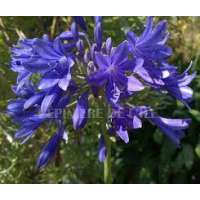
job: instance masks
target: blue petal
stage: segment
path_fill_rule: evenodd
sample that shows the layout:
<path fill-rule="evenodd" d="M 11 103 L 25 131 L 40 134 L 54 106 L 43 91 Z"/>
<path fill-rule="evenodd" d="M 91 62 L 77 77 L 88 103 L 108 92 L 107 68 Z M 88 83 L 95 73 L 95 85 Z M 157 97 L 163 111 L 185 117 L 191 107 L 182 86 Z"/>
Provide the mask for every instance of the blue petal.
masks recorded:
<path fill-rule="evenodd" d="M 170 94 L 171 95 L 177 99 L 185 104 L 191 100 L 193 95 L 193 90 L 189 87 L 188 86 L 182 87 L 179 88 L 179 87 L 175 85 L 176 86 L 167 86 L 167 88 L 166 88 Z"/>
<path fill-rule="evenodd" d="M 54 94 L 47 95 L 45 96 L 41 104 L 41 113 L 46 113 L 48 110 L 52 105 L 57 95 L 58 94 L 52 93 Z"/>
<path fill-rule="evenodd" d="M 43 58 L 48 60 L 52 60 L 59 59 L 59 58 L 62 54 L 59 53 L 61 52 L 56 52 L 54 49 L 52 44 L 46 41 L 38 39 L 35 44 L 34 48 L 37 53 Z"/>
<path fill-rule="evenodd" d="M 93 73 L 89 75 L 88 79 L 87 79 L 89 84 L 94 85 L 92 86 L 100 87 L 105 84 L 108 78 L 108 73 L 107 73 L 104 71 L 99 70 L 99 71 Z"/>
<path fill-rule="evenodd" d="M 127 89 L 129 92 L 133 92 L 140 91 L 144 89 L 144 85 L 137 79 L 133 76 L 128 76 L 127 78 L 128 80 L 127 85 Z"/>
<path fill-rule="evenodd" d="M 95 21 L 95 24 L 102 23 L 102 16 L 96 16 L 94 17 Z"/>
<path fill-rule="evenodd" d="M 58 84 L 61 89 L 65 91 L 66 91 L 70 83 L 71 79 L 71 75 L 69 72 L 65 77 L 59 80 Z"/>
<path fill-rule="evenodd" d="M 191 99 L 193 95 L 193 91 L 190 87 L 186 86 L 185 87 L 181 87 L 180 90 L 182 99 L 185 100 L 191 100 Z"/>
<path fill-rule="evenodd" d="M 39 94 L 35 94 L 35 95 L 31 97 L 27 100 L 26 101 L 24 104 L 24 109 L 27 109 L 36 104 L 40 103 L 42 100 L 44 96 L 44 93 L 37 93 Z"/>
<path fill-rule="evenodd" d="M 62 108 L 62 109 L 66 107 L 68 104 L 70 100 L 70 96 L 65 96 L 67 95 L 64 96 L 61 98 L 56 106 L 58 108 Z"/>
<path fill-rule="evenodd" d="M 64 56 L 64 48 L 63 43 L 60 38 L 61 37 L 57 37 L 53 42 L 53 47 L 55 51 L 59 54 L 63 54 Z"/>
<path fill-rule="evenodd" d="M 94 39 L 97 45 L 97 49 L 100 50 L 102 45 L 102 27 L 100 23 L 97 23 L 96 27 L 95 25 L 94 34 Z"/>
<path fill-rule="evenodd" d="M 26 125 L 29 125 L 33 123 L 41 123 L 47 119 L 48 119 L 52 118 L 52 114 L 50 113 L 44 113 L 40 114 L 35 114 L 26 118 L 24 121 L 25 126 Z"/>
<path fill-rule="evenodd" d="M 106 91 L 106 95 L 108 102 L 116 104 L 118 102 L 120 95 L 120 91 L 116 84 L 114 83 L 112 79 L 108 79 L 110 80 L 108 82 L 105 89 Z"/>
<path fill-rule="evenodd" d="M 38 72 L 45 72 L 55 67 L 56 66 L 56 62 L 52 63 L 49 63 L 47 60 L 39 58 L 34 58 L 32 59 L 31 59 L 27 61 L 22 63 L 26 69 L 30 71 L 31 72 L 37 73 Z"/>
<path fill-rule="evenodd" d="M 66 40 L 73 40 L 74 38 L 74 37 L 71 31 L 64 31 L 66 32 L 62 32 L 59 36 L 59 38 Z"/>
<path fill-rule="evenodd" d="M 23 127 L 19 130 L 16 132 L 15 137 L 17 139 L 22 139 L 23 137 L 22 143 L 25 143 L 31 136 L 32 138 L 32 136 L 34 132 L 39 126 L 39 124 L 35 125 L 34 123 L 32 126 L 29 126 Z"/>
<path fill-rule="evenodd" d="M 120 126 L 119 130 L 116 131 L 117 135 L 126 143 L 128 143 L 129 142 L 129 138 L 127 130 L 125 130 L 121 127 L 123 126 Z"/>
<path fill-rule="evenodd" d="M 23 110 L 23 108 L 25 101 L 24 99 L 15 99 L 17 100 L 10 101 L 7 107 L 7 110 L 9 114 L 14 114 L 21 113 Z"/>
<path fill-rule="evenodd" d="M 188 127 L 191 121 L 190 119 L 170 119 L 159 117 L 150 117 L 149 120 L 158 126 L 161 131 L 165 134 L 178 146 L 180 145 L 180 141 L 184 136 L 184 132 L 182 131 Z"/>
<path fill-rule="evenodd" d="M 129 42 L 125 41 L 123 42 L 117 47 L 116 48 L 114 51 L 112 56 L 111 57 L 111 61 L 113 66 L 117 66 L 121 64 L 127 60 L 128 60 L 128 43 Z"/>
<path fill-rule="evenodd" d="M 100 162 L 104 162 L 105 158 L 106 160 L 107 152 L 105 144 L 105 141 L 103 136 L 102 134 L 99 140 L 98 156 L 98 158 Z"/>
<path fill-rule="evenodd" d="M 84 127 L 87 121 L 88 115 L 88 92 L 85 92 L 80 98 L 77 103 L 75 110 L 72 117 L 73 125 L 73 126 L 75 130 L 80 129 Z"/>
<path fill-rule="evenodd" d="M 152 32 L 153 28 L 153 17 L 148 17 L 147 20 L 145 29 L 140 39 L 142 40 L 143 39 L 146 37 Z"/>
<path fill-rule="evenodd" d="M 109 37 L 106 41 L 106 52 L 109 56 L 110 55 L 112 47 L 112 39 Z"/>
<path fill-rule="evenodd" d="M 80 16 L 74 16 L 74 19 L 77 24 L 85 31 L 87 32 L 87 26 L 85 22 L 84 17 Z"/>
<path fill-rule="evenodd" d="M 22 143 L 25 143 L 34 133 L 45 120 L 48 119 L 49 115 L 45 115 L 41 114 L 42 115 L 35 115 L 28 117 L 27 117 L 24 119 L 22 124 L 22 128 L 17 131 L 15 135 L 15 138 L 23 140 L 22 141 Z"/>
<path fill-rule="evenodd" d="M 182 86 L 186 86 L 190 84 L 196 76 L 196 75 L 195 71 L 193 74 L 189 75 L 185 75 L 183 78 L 178 80 L 178 85 L 182 87 Z"/>
<path fill-rule="evenodd" d="M 80 55 L 83 56 L 84 54 L 84 45 L 83 40 L 78 40 L 78 43 L 77 41 L 76 46 Z"/>
<path fill-rule="evenodd" d="M 78 39 L 78 28 L 76 23 L 74 21 L 71 25 L 71 31 L 74 37 L 75 41 L 79 40 Z"/>
<path fill-rule="evenodd" d="M 148 42 L 151 43 L 156 43 L 161 44 L 161 45 L 165 43 L 167 36 L 168 38 L 168 33 L 166 32 L 167 30 L 167 23 L 164 19 L 163 21 L 159 22 L 155 28 L 153 33 L 149 39 Z"/>
<path fill-rule="evenodd" d="M 95 52 L 95 59 L 98 66 L 100 70 L 106 70 L 111 64 L 111 62 L 109 56 L 102 54 L 98 52 Z"/>
<path fill-rule="evenodd" d="M 161 117 L 158 119 L 160 119 L 162 123 L 167 124 L 165 125 L 169 126 L 174 129 L 184 129 L 188 128 L 191 121 L 190 119 L 170 119 Z"/>
<path fill-rule="evenodd" d="M 41 90 L 53 87 L 54 86 L 58 83 L 60 79 L 56 78 L 55 79 L 51 78 L 43 78 L 40 82 L 38 86 L 38 89 Z"/>
<path fill-rule="evenodd" d="M 137 37 L 133 32 L 129 31 L 127 34 L 127 38 L 130 43 L 129 42 L 130 46 L 133 46 L 131 45 L 135 46 L 137 41 Z"/>
<path fill-rule="evenodd" d="M 141 119 L 136 116 L 136 115 L 134 116 L 133 117 L 133 129 L 143 128 L 142 127 L 142 121 L 140 120 Z"/>
<path fill-rule="evenodd" d="M 48 163 L 53 157 L 58 149 L 59 145 L 60 142 L 63 136 L 64 130 L 63 128 L 60 128 L 58 132 L 51 137 L 49 141 L 44 147 L 38 159 L 37 163 L 37 167 L 41 169 L 41 168 L 45 167 Z"/>

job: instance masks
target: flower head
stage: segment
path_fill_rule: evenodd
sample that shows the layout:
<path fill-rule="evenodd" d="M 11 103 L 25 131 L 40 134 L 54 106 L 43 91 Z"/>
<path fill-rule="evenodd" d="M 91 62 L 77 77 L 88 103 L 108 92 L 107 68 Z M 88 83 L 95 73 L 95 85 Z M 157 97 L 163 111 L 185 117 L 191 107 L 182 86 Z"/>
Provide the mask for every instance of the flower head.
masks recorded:
<path fill-rule="evenodd" d="M 108 120 L 104 114 L 104 119 L 98 122 L 100 125 L 99 152 L 98 157 L 101 162 L 105 160 L 108 152 L 110 152 L 107 146 L 111 135 L 122 139 L 125 143 L 129 143 L 129 131 L 142 128 L 144 120 L 147 120 L 156 126 L 179 147 L 180 142 L 184 135 L 184 130 L 190 125 L 190 119 L 178 119 L 161 117 L 155 113 L 151 107 L 142 104 L 136 105 L 130 104 L 129 100 L 145 88 L 150 88 L 161 93 L 166 92 L 189 107 L 188 104 L 192 97 L 193 92 L 189 85 L 195 77 L 195 73 L 189 74 L 190 66 L 181 75 L 175 66 L 169 64 L 167 60 L 172 53 L 171 48 L 166 44 L 169 34 L 167 30 L 167 21 L 161 21 L 154 27 L 152 17 L 148 17 L 145 29 L 139 37 L 132 31 L 127 32 L 126 40 L 124 40 L 114 48 L 111 36 L 104 43 L 103 38 L 103 17 L 94 17 L 94 36 L 90 39 L 88 35 L 90 26 L 87 26 L 86 21 L 83 17 L 76 16 L 68 30 L 60 34 L 55 38 L 49 38 L 46 34 L 42 38 L 26 39 L 21 40 L 11 49 L 11 69 L 18 74 L 16 84 L 11 87 L 17 98 L 10 101 L 7 107 L 7 112 L 21 128 L 16 132 L 15 137 L 24 143 L 35 134 L 37 129 L 47 122 L 56 125 L 57 131 L 52 135 L 47 143 L 44 147 L 38 159 L 37 168 L 44 168 L 59 150 L 59 145 L 62 140 L 67 138 L 68 132 L 64 130 L 66 126 L 73 126 L 75 131 L 79 131 L 85 127 L 90 117 L 89 114 L 90 105 L 95 105 L 98 103 L 111 107 L 107 111 L 109 115 Z M 72 123 L 66 123 L 64 110 L 73 112 L 72 117 Z"/>
<path fill-rule="evenodd" d="M 110 53 L 106 54 L 101 53 L 99 52 L 95 52 L 95 62 L 97 66 L 97 70 L 93 73 L 89 75 L 88 80 L 88 81 L 90 85 L 100 87 L 105 86 L 105 90 L 106 96 L 109 102 L 113 103 L 117 102 L 120 96 L 120 93 L 124 91 L 134 92 L 139 91 L 144 89 L 143 85 L 138 79 L 133 76 L 126 76 L 127 68 L 127 64 L 129 63 L 128 56 L 128 45 L 127 41 L 125 41 L 115 48 L 111 48 L 108 43 L 108 53 L 110 48 L 111 49 L 112 49 Z M 110 43 L 110 41 L 107 42 Z"/>
<path fill-rule="evenodd" d="M 153 19 L 152 17 L 148 17 L 145 29 L 141 35 L 142 36 L 136 36 L 135 32 L 131 32 L 131 31 L 127 33 L 127 38 L 129 42 L 129 47 L 131 52 L 138 57 L 139 57 L 143 58 L 147 60 L 151 60 L 160 61 L 169 57 L 172 53 L 172 52 L 171 48 L 166 45 L 165 44 L 167 40 L 169 35 L 167 31 L 167 22 L 165 21 L 161 21 L 161 22 L 157 24 L 155 28 L 153 28 Z"/>

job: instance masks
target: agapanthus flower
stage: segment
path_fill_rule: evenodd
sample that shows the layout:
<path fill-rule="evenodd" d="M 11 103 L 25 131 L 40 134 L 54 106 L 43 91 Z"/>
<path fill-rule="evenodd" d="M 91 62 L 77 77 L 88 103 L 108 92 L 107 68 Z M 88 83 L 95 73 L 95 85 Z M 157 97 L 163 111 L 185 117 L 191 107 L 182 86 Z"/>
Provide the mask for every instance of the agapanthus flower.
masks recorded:
<path fill-rule="evenodd" d="M 78 101 L 72 117 L 73 122 L 73 126 L 75 130 L 80 129 L 84 127 L 87 121 L 88 115 L 88 92 L 85 92 L 79 99 Z"/>
<path fill-rule="evenodd" d="M 17 123 L 21 126 L 15 135 L 16 138 L 21 140 L 23 143 L 33 136 L 33 135 L 40 126 L 46 122 L 52 123 L 53 122 L 58 125 L 58 130 L 62 129 L 59 124 L 63 121 L 63 110 L 69 102 L 69 96 L 77 90 L 72 79 L 71 81 L 71 68 L 74 64 L 73 59 L 68 47 L 66 47 L 59 36 L 54 40 L 50 40 L 46 35 L 41 39 L 26 39 L 19 42 L 12 50 L 12 56 L 11 69 L 19 73 L 17 80 L 17 84 L 13 86 L 13 90 L 18 97 L 19 98 L 10 102 L 7 109 L 9 114 L 12 116 L 16 123 Z M 44 155 L 38 167 L 42 167 L 45 166 L 54 152 L 52 149 L 50 154 L 44 159 Z M 37 84 L 33 84 L 32 79 L 32 75 L 40 73 L 41 78 Z M 56 142 L 53 141 L 49 143 L 56 145 Z M 52 137 L 51 141 L 57 138 L 56 137 Z"/>
<path fill-rule="evenodd" d="M 144 31 L 141 36 L 136 36 L 136 34 L 135 33 L 130 31 L 127 33 L 127 37 L 129 42 L 129 46 L 130 50 L 135 56 L 143 58 L 147 60 L 161 61 L 164 59 L 168 58 L 172 53 L 172 51 L 170 47 L 169 47 L 165 44 L 168 38 L 169 34 L 167 30 L 167 23 L 166 21 L 162 21 L 157 24 L 155 28 L 153 26 L 153 18 L 151 17 L 150 16 L 147 20 L 146 26 Z"/>
<path fill-rule="evenodd" d="M 193 92 L 189 85 L 195 77 L 195 73 L 189 74 L 190 67 L 181 74 L 178 72 L 178 68 L 168 63 L 168 59 L 172 54 L 172 50 L 167 44 L 167 40 L 169 36 L 167 29 L 167 21 L 162 21 L 154 26 L 152 17 L 147 18 L 146 26 L 142 34 L 138 36 L 132 31 L 128 32 L 125 39 L 114 47 L 112 38 L 108 37 L 104 43 L 103 36 L 103 17 L 94 17 L 94 29 L 92 38 L 89 37 L 89 27 L 83 17 L 76 16 L 68 30 L 60 34 L 54 38 L 49 38 L 46 34 L 42 38 L 26 39 L 21 40 L 11 49 L 11 69 L 18 74 L 16 84 L 11 87 L 17 98 L 10 101 L 7 110 L 8 113 L 20 127 L 15 136 L 24 143 L 35 134 L 37 129 L 46 123 L 56 125 L 57 129 L 44 147 L 38 159 L 37 166 L 39 168 L 45 167 L 49 161 L 53 158 L 59 149 L 60 143 L 63 139 L 66 139 L 68 134 L 67 127 L 72 125 L 75 131 L 79 131 L 85 127 L 90 118 L 89 114 L 90 104 L 92 100 L 103 105 L 105 110 L 109 105 L 108 114 L 99 123 L 101 126 L 97 134 L 100 134 L 99 141 L 99 152 L 98 157 L 101 162 L 105 160 L 107 155 L 107 143 L 111 136 L 122 139 L 125 143 L 129 143 L 129 131 L 142 128 L 144 119 L 155 125 L 179 147 L 184 134 L 184 130 L 190 125 L 190 119 L 184 119 L 168 118 L 162 117 L 153 111 L 153 106 L 151 107 L 142 104 L 132 105 L 129 102 L 130 99 L 146 88 L 151 88 L 161 93 L 165 92 L 183 103 L 189 108 L 188 104 L 192 98 Z M 71 123 L 65 120 L 64 111 L 72 110 Z"/>
<path fill-rule="evenodd" d="M 158 91 L 164 91 L 168 92 L 171 96 L 182 102 L 187 106 L 189 105 L 187 104 L 191 101 L 193 94 L 193 92 L 189 85 L 192 81 L 195 78 L 196 74 L 195 72 L 191 74 L 188 73 L 192 65 L 191 65 L 181 74 L 179 74 L 176 67 L 165 63 L 165 64 L 162 65 L 161 64 L 159 68 L 154 66 L 153 64 L 148 64 L 150 65 L 143 64 L 143 66 L 141 66 L 134 68 L 134 72 L 140 76 L 145 82 L 145 83 Z"/>
<path fill-rule="evenodd" d="M 116 103 L 118 100 L 120 96 L 121 91 L 127 91 L 134 92 L 143 90 L 144 88 L 143 84 L 135 77 L 133 76 L 126 76 L 127 67 L 128 61 L 128 45 L 127 41 L 125 41 L 115 48 L 112 48 L 112 50 L 109 54 L 105 54 L 97 52 L 95 52 L 95 60 L 97 67 L 98 67 L 96 71 L 91 74 L 90 75 L 88 79 L 89 84 L 93 85 L 94 86 L 101 87 L 105 85 L 105 90 L 106 96 L 109 102 Z"/>
<path fill-rule="evenodd" d="M 188 128 L 189 125 L 191 121 L 190 119 L 173 119 L 161 117 L 154 113 L 152 109 L 152 108 L 144 106 L 138 106 L 130 107 L 128 106 L 124 107 L 120 106 L 116 106 L 113 110 L 112 112 L 111 119 L 111 131 L 116 133 L 116 135 L 120 137 L 126 143 L 130 142 L 129 141 L 128 129 L 129 130 L 142 128 L 142 121 L 146 119 L 147 120 L 154 124 L 178 146 L 179 144 L 180 146 L 180 140 L 183 138 L 184 134 L 183 130 L 187 128 Z"/>
<path fill-rule="evenodd" d="M 55 155 L 57 150 L 58 150 L 60 141 L 62 140 L 64 133 L 65 135 L 64 129 L 65 128 L 61 126 L 57 132 L 51 137 L 49 141 L 44 147 L 42 150 L 42 151 L 39 157 L 37 162 L 37 166 L 40 168 L 45 167 L 50 159 Z"/>
<path fill-rule="evenodd" d="M 12 56 L 11 59 L 11 70 L 18 73 L 17 80 L 16 89 L 15 87 L 16 92 L 20 90 L 24 85 L 25 84 L 27 84 L 27 79 L 28 81 L 32 73 L 26 69 L 22 63 L 26 62 L 28 60 L 35 55 L 34 54 L 33 46 L 36 40 L 36 38 L 34 39 L 25 39 L 21 40 L 14 46 L 13 47 L 11 51 Z M 44 38 L 45 40 L 45 37 Z"/>
<path fill-rule="evenodd" d="M 188 128 L 191 121 L 190 119 L 173 119 L 165 118 L 158 116 L 153 116 L 155 117 L 150 117 L 149 120 L 150 121 L 154 124 L 158 126 L 161 131 L 168 137 L 178 146 L 180 145 L 180 141 L 184 136 L 184 130 Z"/>

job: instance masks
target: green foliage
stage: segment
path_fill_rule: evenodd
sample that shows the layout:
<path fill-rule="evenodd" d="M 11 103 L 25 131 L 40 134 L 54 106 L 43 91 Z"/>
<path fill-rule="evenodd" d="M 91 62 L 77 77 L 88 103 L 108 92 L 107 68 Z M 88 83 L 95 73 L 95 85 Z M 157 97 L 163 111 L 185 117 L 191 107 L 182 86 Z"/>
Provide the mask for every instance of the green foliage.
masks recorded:
<path fill-rule="evenodd" d="M 5 113 L 7 103 L 13 96 L 11 89 L 11 85 L 15 83 L 16 75 L 9 70 L 9 49 L 19 38 L 28 37 L 38 37 L 45 33 L 54 36 L 60 32 L 66 30 L 71 21 L 71 17 L 1 17 L 0 20 L 0 122 L 0 183 L 103 183 L 103 165 L 99 163 L 97 158 L 98 140 L 98 128 L 100 123 L 99 119 L 91 121 L 82 132 L 75 133 L 70 129 L 69 142 L 66 144 L 62 143 L 61 149 L 56 156 L 54 160 L 46 169 L 39 172 L 35 167 L 36 160 L 41 148 L 51 136 L 55 130 L 47 125 L 39 130 L 35 135 L 27 144 L 23 145 L 14 140 L 14 134 L 17 128 L 11 120 Z M 156 128 L 150 124 L 145 122 L 143 129 L 130 132 L 130 144 L 125 144 L 121 141 L 113 140 L 112 147 L 112 167 L 114 183 L 200 183 L 199 169 L 200 163 L 200 91 L 200 79 L 198 75 L 192 86 L 194 90 L 194 97 L 191 110 L 186 109 L 181 103 L 175 102 L 169 97 L 165 95 L 156 94 L 147 89 L 141 94 L 131 99 L 130 103 L 139 105 L 148 104 L 155 108 L 157 112 L 167 117 L 172 115 L 175 117 L 192 117 L 192 124 L 183 140 L 182 146 L 178 149 Z M 187 67 L 191 60 L 193 60 L 193 70 L 200 72 L 200 48 L 200 17 L 167 17 L 169 24 L 169 28 L 171 35 L 169 43 L 174 49 L 174 55 L 170 61 L 179 66 L 181 71 Z M 124 34 L 127 30 L 132 29 L 138 33 L 142 32 L 145 17 L 105 17 L 104 24 L 104 37 L 112 36 L 116 44 L 124 39 Z M 92 18 L 87 16 L 89 27 L 93 27 Z M 157 21 L 165 17 L 156 17 Z M 88 34 L 92 36 L 92 31 Z M 72 123 L 69 119 L 68 123 Z"/>

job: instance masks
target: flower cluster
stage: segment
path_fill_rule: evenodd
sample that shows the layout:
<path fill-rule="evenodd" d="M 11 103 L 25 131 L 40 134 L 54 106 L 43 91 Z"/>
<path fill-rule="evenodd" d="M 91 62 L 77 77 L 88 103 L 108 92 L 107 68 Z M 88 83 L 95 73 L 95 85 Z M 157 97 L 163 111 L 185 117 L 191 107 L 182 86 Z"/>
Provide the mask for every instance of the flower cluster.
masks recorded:
<path fill-rule="evenodd" d="M 10 101 L 7 110 L 9 114 L 20 127 L 15 136 L 24 143 L 35 134 L 36 130 L 43 124 L 47 122 L 57 125 L 57 131 L 50 139 L 43 149 L 38 159 L 37 166 L 40 168 L 44 167 L 57 151 L 61 140 L 67 140 L 68 133 L 66 126 L 73 124 L 74 130 L 79 130 L 84 128 L 88 120 L 88 114 L 90 99 L 96 99 L 111 108 L 108 118 L 104 119 L 107 127 L 107 133 L 101 133 L 99 141 L 99 160 L 104 162 L 107 152 L 105 134 L 109 136 L 111 135 L 122 139 L 125 143 L 129 142 L 128 130 L 141 128 L 143 120 L 147 120 L 154 124 L 179 147 L 180 141 L 184 135 L 184 131 L 189 125 L 191 119 L 170 119 L 158 116 L 150 107 L 143 105 L 138 106 L 129 104 L 127 101 L 146 88 L 150 88 L 161 93 L 165 92 L 181 102 L 188 107 L 193 94 L 192 89 L 188 86 L 195 77 L 195 73 L 189 74 L 190 65 L 182 74 L 179 74 L 176 67 L 168 63 L 168 59 L 172 54 L 172 50 L 166 43 L 169 36 L 166 21 L 161 21 L 155 27 L 152 17 L 148 17 L 143 33 L 139 36 L 131 31 L 127 32 L 125 40 L 115 47 L 110 37 L 103 41 L 103 32 L 102 17 L 95 17 L 94 22 L 94 35 L 93 39 L 89 38 L 87 33 L 88 29 L 85 19 L 82 17 L 74 17 L 70 28 L 53 39 L 45 35 L 41 38 L 27 39 L 20 40 L 11 50 L 11 70 L 18 73 L 17 83 L 11 88 L 18 98 Z M 71 117 L 71 123 L 66 124 L 64 117 L 64 110 L 67 110 L 72 101 L 76 101 L 76 106 Z"/>

